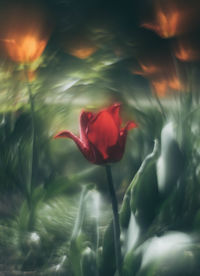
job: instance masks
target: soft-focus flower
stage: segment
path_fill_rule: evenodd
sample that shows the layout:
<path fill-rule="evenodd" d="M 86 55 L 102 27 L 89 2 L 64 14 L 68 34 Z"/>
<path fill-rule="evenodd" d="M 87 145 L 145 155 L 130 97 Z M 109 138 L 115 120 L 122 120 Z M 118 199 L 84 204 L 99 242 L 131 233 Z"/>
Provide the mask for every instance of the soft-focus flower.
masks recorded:
<path fill-rule="evenodd" d="M 166 15 L 163 11 L 159 11 L 156 15 L 156 23 L 152 24 L 153 23 L 146 23 L 142 24 L 143 27 L 154 30 L 157 34 L 164 38 L 167 38 L 172 37 L 178 33 L 177 28 L 178 23 L 180 19 L 180 14 L 176 11 L 174 11 L 170 13 L 166 13 Z"/>
<path fill-rule="evenodd" d="M 187 2 L 183 3 L 181 1 L 178 5 L 178 3 L 174 1 L 166 1 L 162 2 L 158 0 L 154 2 L 154 15 L 152 20 L 145 22 L 142 23 L 141 26 L 148 29 L 152 30 L 157 33 L 160 37 L 165 38 L 170 38 L 181 34 L 184 33 L 193 26 L 193 21 L 196 17 L 196 12 L 194 7 L 191 7 L 191 5 L 187 5 Z"/>
<path fill-rule="evenodd" d="M 140 68 L 140 70 L 138 70 L 132 69 L 131 72 L 133 74 L 140 75 L 146 77 L 150 77 L 155 75 L 161 72 L 161 70 L 163 70 L 162 66 L 158 65 L 159 64 L 154 64 L 151 62 L 147 62 L 145 63 L 139 62 Z"/>
<path fill-rule="evenodd" d="M 43 40 L 40 40 L 36 33 L 31 35 L 27 34 L 23 35 L 19 34 L 15 34 L 14 36 L 13 34 L 14 40 L 10 43 L 6 43 L 6 49 L 9 56 L 13 61 L 23 63 L 31 62 L 35 60 L 40 57 L 45 48 L 47 41 Z"/>
<path fill-rule="evenodd" d="M 167 78 L 158 78 L 154 80 L 151 81 L 151 84 L 155 93 L 160 97 L 165 97 L 170 92 L 175 91 L 181 91 L 185 89 L 184 85 L 176 75 L 173 75 Z"/>
<path fill-rule="evenodd" d="M 149 59 L 150 58 L 145 58 L 141 60 L 139 60 L 140 69 L 138 70 L 132 70 L 132 73 L 140 75 L 148 79 L 150 83 L 154 93 L 156 93 L 156 95 L 160 97 L 164 97 L 168 95 L 173 94 L 174 91 L 181 91 L 185 90 L 185 81 L 177 75 L 176 68 L 171 57 L 167 55 L 166 56 L 158 55 L 159 58 L 153 56 L 153 58 Z"/>
<path fill-rule="evenodd" d="M 70 40 L 64 41 L 63 44 L 64 51 L 65 51 L 69 54 L 75 57 L 83 60 L 88 58 L 94 54 L 97 50 L 97 46 L 87 37 L 85 35 L 79 34 L 77 36 L 77 34 L 70 37 Z"/>
<path fill-rule="evenodd" d="M 123 127 L 121 127 L 122 121 L 119 114 L 120 108 L 120 104 L 116 103 L 111 106 L 100 111 L 96 114 L 91 112 L 82 111 L 80 118 L 80 137 L 78 137 L 69 131 L 65 130 L 58 133 L 54 138 L 71 138 L 76 144 L 87 160 L 95 164 L 103 164 L 111 162 L 115 162 L 119 161 L 122 157 L 124 152 L 127 134 L 130 129 L 137 127 L 136 123 L 132 121 L 127 122 L 127 124 Z"/>
<path fill-rule="evenodd" d="M 144 77 L 151 78 L 151 79 L 159 76 L 162 75 L 166 77 L 167 75 L 172 74 L 176 71 L 174 64 L 174 62 L 172 58 L 171 53 L 170 54 L 162 49 L 155 49 L 152 51 L 150 51 L 146 54 L 144 54 L 138 58 L 138 62 L 137 69 L 135 65 L 133 66 L 136 68 L 131 69 L 131 73 L 133 74 L 140 75 Z"/>
<path fill-rule="evenodd" d="M 91 45 L 87 44 L 89 45 L 84 44 L 86 45 L 81 44 L 83 45 L 78 45 L 73 48 L 69 49 L 69 52 L 71 55 L 81 59 L 86 59 L 92 55 L 96 50 L 97 48 L 95 46 Z"/>
<path fill-rule="evenodd" d="M 42 54 L 46 46 L 48 40 L 49 34 L 46 24 L 44 15 L 41 11 L 34 8 L 29 7 L 29 9 L 20 6 L 7 11 L 6 14 L 7 15 L 3 22 L 3 34 L 6 39 L 1 39 L 4 43 L 4 47 L 7 54 L 13 61 L 20 63 L 29 63 L 34 61 L 39 58 Z"/>
<path fill-rule="evenodd" d="M 200 54 L 199 47 L 194 45 L 193 44 L 186 41 L 187 42 L 181 41 L 179 41 L 176 46 L 175 51 L 175 53 L 174 53 L 177 59 L 179 59 L 181 61 L 186 62 L 195 61 L 200 59 Z"/>

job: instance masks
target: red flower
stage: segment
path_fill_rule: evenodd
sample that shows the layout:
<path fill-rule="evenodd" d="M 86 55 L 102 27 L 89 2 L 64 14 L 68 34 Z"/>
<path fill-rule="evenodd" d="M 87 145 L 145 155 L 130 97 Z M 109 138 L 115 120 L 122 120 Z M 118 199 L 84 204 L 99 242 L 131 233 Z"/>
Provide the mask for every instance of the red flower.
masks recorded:
<path fill-rule="evenodd" d="M 95 164 L 103 164 L 111 162 L 117 162 L 122 158 L 124 151 L 128 130 L 137 127 L 136 123 L 132 121 L 128 122 L 125 127 L 121 128 L 121 119 L 119 115 L 120 108 L 120 104 L 116 103 L 111 106 L 100 111 L 96 114 L 90 112 L 82 111 L 80 118 L 80 137 L 75 136 L 74 134 L 69 131 L 62 131 L 53 137 L 56 138 L 69 138 L 73 139 L 87 160 Z"/>

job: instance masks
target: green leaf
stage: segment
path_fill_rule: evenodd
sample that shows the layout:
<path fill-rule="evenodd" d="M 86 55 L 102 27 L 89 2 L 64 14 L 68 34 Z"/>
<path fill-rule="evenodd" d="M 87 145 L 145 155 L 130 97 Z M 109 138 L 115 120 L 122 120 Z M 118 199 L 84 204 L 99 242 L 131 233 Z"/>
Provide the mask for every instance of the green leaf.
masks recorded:
<path fill-rule="evenodd" d="M 96 259 L 95 252 L 89 247 L 88 247 L 84 249 L 81 255 L 81 268 L 82 276 L 95 276 L 97 271 L 96 263 Z"/>

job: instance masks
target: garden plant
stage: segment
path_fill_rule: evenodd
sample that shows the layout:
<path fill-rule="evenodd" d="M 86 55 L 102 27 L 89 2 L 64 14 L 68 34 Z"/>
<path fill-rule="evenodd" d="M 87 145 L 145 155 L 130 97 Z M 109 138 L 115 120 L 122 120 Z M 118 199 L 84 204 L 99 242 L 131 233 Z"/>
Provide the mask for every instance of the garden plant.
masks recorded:
<path fill-rule="evenodd" d="M 158 0 L 92 1 L 43 0 L 13 1 L 0 2 L 0 192 L 0 275 L 69 276 L 200 276 L 200 62 L 199 19 L 200 5 L 198 1 L 172 0 Z"/>

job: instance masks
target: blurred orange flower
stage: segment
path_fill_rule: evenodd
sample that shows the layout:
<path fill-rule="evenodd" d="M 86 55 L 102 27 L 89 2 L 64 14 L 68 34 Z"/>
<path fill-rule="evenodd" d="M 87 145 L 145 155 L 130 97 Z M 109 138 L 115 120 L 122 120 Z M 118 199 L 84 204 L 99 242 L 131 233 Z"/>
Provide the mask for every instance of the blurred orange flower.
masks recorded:
<path fill-rule="evenodd" d="M 67 53 L 73 56 L 83 60 L 88 58 L 92 55 L 97 51 L 97 47 L 95 44 L 84 30 L 83 29 L 83 33 L 79 32 L 71 33 L 67 33 L 62 37 L 61 38 L 61 42 L 63 50 Z M 70 40 L 69 38 L 70 36 Z"/>
<path fill-rule="evenodd" d="M 24 7 L 16 7 L 18 8 L 6 11 L 6 16 L 3 29 L 5 39 L 1 39 L 4 41 L 4 47 L 7 54 L 13 61 L 21 63 L 29 63 L 34 61 L 39 58 L 42 54 L 46 46 L 48 40 L 49 34 L 46 28 L 44 19 L 45 19 L 44 15 L 39 11 L 35 9 L 28 9 L 28 10 Z"/>
<path fill-rule="evenodd" d="M 145 76 L 149 76 L 159 73 L 161 69 L 158 64 L 153 64 L 149 62 L 145 63 L 139 62 L 139 63 L 141 70 L 131 70 L 132 73 L 138 75 Z"/>
<path fill-rule="evenodd" d="M 178 33 L 178 29 L 177 27 L 179 23 L 181 18 L 181 14 L 177 11 L 171 11 L 165 12 L 161 10 L 158 10 L 156 14 L 156 16 L 155 23 L 143 23 L 142 26 L 148 29 L 150 29 L 154 31 L 160 36 L 164 38 L 167 38 L 172 37 Z"/>
<path fill-rule="evenodd" d="M 67 42 L 65 48 L 67 48 L 66 51 L 71 55 L 76 57 L 80 59 L 86 59 L 96 52 L 97 51 L 97 47 L 87 38 L 81 35 L 77 35 L 77 36 L 71 38 L 71 40 Z"/>
<path fill-rule="evenodd" d="M 198 49 L 191 44 L 190 46 L 189 43 L 181 42 L 179 41 L 175 49 L 174 53 L 177 59 L 180 59 L 178 60 L 186 62 L 198 60 L 200 59 L 200 53 L 199 49 Z"/>
<path fill-rule="evenodd" d="M 176 91 L 182 91 L 184 88 L 183 82 L 182 84 L 180 80 L 176 75 L 174 75 L 167 79 L 163 78 L 162 78 L 154 80 L 151 81 L 151 84 L 155 93 L 159 96 L 162 97 L 166 96 L 169 93 L 167 92 L 171 92 L 171 90 Z"/>
<path fill-rule="evenodd" d="M 139 69 L 131 69 L 131 73 L 133 74 L 140 75 L 146 77 L 151 78 L 151 79 L 156 77 L 156 78 L 161 75 L 164 76 L 165 74 L 166 78 L 169 74 L 175 73 L 175 69 L 173 61 L 171 56 L 167 53 L 163 54 L 155 53 L 150 53 L 149 56 L 144 56 L 139 58 L 138 65 L 139 63 Z"/>
<path fill-rule="evenodd" d="M 192 25 L 195 20 L 196 16 L 196 12 L 195 8 L 190 5 L 184 4 L 180 2 L 170 1 L 163 2 L 157 1 L 154 7 L 154 17 L 152 20 L 142 23 L 141 26 L 146 28 L 152 30 L 157 33 L 160 37 L 165 38 L 170 38 L 181 34 L 187 31 Z"/>
<path fill-rule="evenodd" d="M 69 49 L 69 52 L 71 55 L 81 59 L 85 59 L 89 57 L 96 51 L 96 47 L 91 45 L 87 45 L 81 44 L 83 45 L 78 45 L 73 48 Z"/>
<path fill-rule="evenodd" d="M 181 91 L 185 89 L 185 82 L 184 84 L 177 74 L 176 69 L 171 56 L 167 56 L 157 55 L 150 58 L 146 56 L 145 58 L 140 58 L 143 59 L 138 61 L 140 68 L 139 70 L 132 69 L 131 72 L 134 74 L 140 75 L 148 79 L 152 87 L 154 92 L 159 96 L 162 97 L 167 95 L 174 91 Z M 181 76 L 184 75 L 184 71 L 182 72 L 181 70 Z"/>
<path fill-rule="evenodd" d="M 7 41 L 5 44 L 6 50 L 8 55 L 13 61 L 21 63 L 25 63 L 32 62 L 41 56 L 46 46 L 47 42 L 47 40 L 40 40 L 37 35 L 38 34 L 26 34 L 24 35 L 20 34 L 16 34 L 11 37 L 13 37 L 12 41 L 8 43 Z"/>
<path fill-rule="evenodd" d="M 151 84 L 152 86 L 154 91 L 157 95 L 162 97 L 166 95 L 167 89 L 167 84 L 166 80 L 155 80 L 157 81 L 152 81 Z"/>
<path fill-rule="evenodd" d="M 176 91 L 180 91 L 183 90 L 184 87 L 179 78 L 175 75 L 168 81 L 168 84 L 169 88 L 170 88 Z"/>

